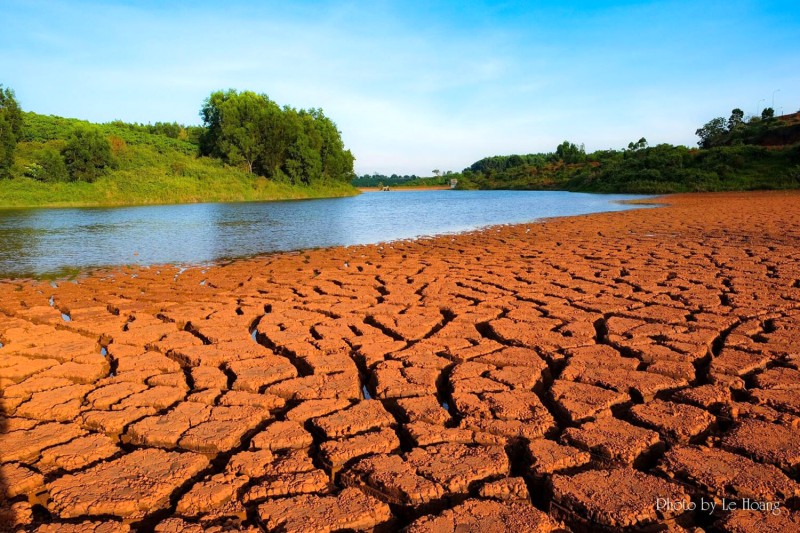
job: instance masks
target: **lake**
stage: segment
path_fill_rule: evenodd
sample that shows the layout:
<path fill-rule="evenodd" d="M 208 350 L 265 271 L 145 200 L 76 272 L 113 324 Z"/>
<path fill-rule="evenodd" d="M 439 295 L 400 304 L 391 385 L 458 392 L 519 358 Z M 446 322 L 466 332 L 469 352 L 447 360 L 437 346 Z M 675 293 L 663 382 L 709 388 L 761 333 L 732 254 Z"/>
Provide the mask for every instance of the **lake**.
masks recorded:
<path fill-rule="evenodd" d="M 648 198 L 640 195 L 604 195 L 562 192 L 520 191 L 435 191 L 370 192 L 347 198 L 293 201 L 238 203 L 218 203 L 112 208 L 0 209 L 0 277 L 40 276 L 57 275 L 89 267 L 135 264 L 204 264 L 220 259 L 250 256 L 263 253 L 340 245 L 365 244 L 464 231 L 491 225 L 528 222 L 543 218 L 632 209 L 640 206 L 618 203 L 624 200 Z"/>

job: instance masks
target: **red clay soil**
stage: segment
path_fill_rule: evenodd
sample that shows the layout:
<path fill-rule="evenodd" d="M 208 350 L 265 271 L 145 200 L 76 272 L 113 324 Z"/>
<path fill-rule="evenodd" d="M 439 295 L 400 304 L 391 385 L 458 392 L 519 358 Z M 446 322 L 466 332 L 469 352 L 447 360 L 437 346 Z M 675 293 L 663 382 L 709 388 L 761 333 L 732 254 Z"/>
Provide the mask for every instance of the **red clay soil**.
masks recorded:
<path fill-rule="evenodd" d="M 280 254 L 203 268 L 149 267 L 94 271 L 74 281 L 0 280 L 0 531 L 398 531 L 631 531 L 635 530 L 788 531 L 800 528 L 800 192 L 672 195 L 662 207 L 546 221 L 415 241 Z"/>

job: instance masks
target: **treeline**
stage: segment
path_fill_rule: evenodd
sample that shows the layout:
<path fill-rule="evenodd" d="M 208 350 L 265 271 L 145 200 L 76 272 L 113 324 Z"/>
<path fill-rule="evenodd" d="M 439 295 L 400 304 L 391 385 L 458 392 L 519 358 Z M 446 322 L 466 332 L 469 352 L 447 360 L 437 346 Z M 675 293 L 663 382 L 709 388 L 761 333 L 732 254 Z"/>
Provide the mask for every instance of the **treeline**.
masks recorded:
<path fill-rule="evenodd" d="M 395 174 L 387 175 L 376 173 L 371 174 L 365 174 L 354 178 L 351 183 L 357 187 L 370 187 L 395 186 L 420 179 L 420 177 L 414 174 L 410 175 L 401 175 Z"/>
<path fill-rule="evenodd" d="M 142 124 L 117 121 L 96 125 L 85 121 L 22 112 L 13 91 L 0 85 L 0 178 L 22 177 L 44 182 L 92 182 L 118 168 L 132 169 L 138 165 L 151 171 L 155 164 L 169 174 L 183 175 L 195 167 L 209 167 L 204 162 L 199 165 L 187 164 L 184 156 L 215 159 L 224 165 L 244 170 L 250 174 L 290 185 L 347 184 L 353 177 L 354 156 L 344 146 L 338 127 L 319 109 L 299 110 L 286 106 L 280 107 L 265 95 L 231 90 L 213 92 L 199 110 L 204 126 L 187 126 L 173 122 Z M 24 143 L 24 157 L 14 157 L 20 143 Z M 162 156 L 166 154 L 173 156 L 165 167 Z M 130 149 L 139 146 L 147 149 Z"/>
<path fill-rule="evenodd" d="M 550 153 L 486 157 L 476 162 L 464 170 L 459 177 L 459 189 L 553 189 L 595 192 L 661 193 L 703 191 L 799 188 L 800 181 L 800 115 L 777 117 L 769 107 L 758 117 L 744 117 L 740 110 L 734 109 L 729 119 L 716 118 L 697 130 L 699 149 L 665 144 L 650 146 L 645 138 L 629 143 L 627 148 L 586 153 L 583 146 L 566 141 Z"/>
<path fill-rule="evenodd" d="M 457 176 L 451 171 L 446 171 L 442 173 L 438 170 L 434 170 L 434 176 L 402 175 L 395 174 L 387 175 L 376 173 L 357 176 L 351 182 L 352 186 L 365 188 L 389 186 L 388 187 L 423 187 L 449 185 L 450 179 Z"/>

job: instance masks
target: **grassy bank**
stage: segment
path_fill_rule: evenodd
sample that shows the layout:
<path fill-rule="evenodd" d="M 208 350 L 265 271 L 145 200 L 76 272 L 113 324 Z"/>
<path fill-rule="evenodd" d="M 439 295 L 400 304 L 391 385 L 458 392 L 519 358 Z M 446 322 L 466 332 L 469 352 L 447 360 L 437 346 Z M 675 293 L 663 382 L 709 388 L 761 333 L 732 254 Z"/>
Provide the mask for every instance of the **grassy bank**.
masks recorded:
<path fill-rule="evenodd" d="M 77 182 L 48 184 L 45 188 L 29 179 L 21 178 L 6 180 L 0 184 L 0 208 L 25 207 L 72 207 L 105 206 L 251 201 L 298 199 L 351 196 L 359 193 L 356 189 L 345 184 L 319 184 L 312 186 L 297 186 L 268 180 L 260 177 L 254 178 L 242 172 L 221 172 L 217 175 L 203 176 L 172 176 L 160 174 L 156 172 L 144 173 L 133 171 L 115 171 L 110 175 L 102 177 L 93 183 Z"/>
<path fill-rule="evenodd" d="M 358 190 L 346 182 L 323 180 L 307 185 L 295 185 L 286 180 L 272 180 L 252 174 L 239 167 L 228 165 L 216 158 L 198 156 L 198 146 L 191 136 L 173 137 L 147 131 L 145 127 L 117 122 L 107 124 L 93 125 L 81 120 L 25 113 L 25 136 L 18 144 L 11 179 L 0 179 L 0 208 L 106 206 L 298 199 L 349 196 L 358 194 Z M 41 163 L 47 153 L 58 153 L 63 149 L 70 131 L 80 125 L 96 127 L 110 141 L 114 162 L 96 181 L 43 181 L 40 176 Z"/>

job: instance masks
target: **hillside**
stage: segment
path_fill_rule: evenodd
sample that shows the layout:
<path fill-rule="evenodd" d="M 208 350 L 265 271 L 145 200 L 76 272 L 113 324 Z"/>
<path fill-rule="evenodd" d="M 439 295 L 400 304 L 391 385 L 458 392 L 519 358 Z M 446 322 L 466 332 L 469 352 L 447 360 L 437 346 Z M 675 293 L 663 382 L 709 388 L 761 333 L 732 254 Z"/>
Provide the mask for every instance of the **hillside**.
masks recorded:
<path fill-rule="evenodd" d="M 352 195 L 358 192 L 347 183 L 330 181 L 299 185 L 285 180 L 268 179 L 248 172 L 239 166 L 226 164 L 219 158 L 198 156 L 198 145 L 201 128 L 170 125 L 160 128 L 149 125 L 127 124 L 119 121 L 103 124 L 92 124 L 86 121 L 27 112 L 23 116 L 23 134 L 17 145 L 10 179 L 0 180 L 0 207 L 53 206 L 98 206 L 290 199 L 298 199 Z M 96 129 L 107 139 L 111 149 L 111 165 L 93 181 L 45 179 L 48 162 L 62 152 L 72 131 L 80 127 Z"/>
<path fill-rule="evenodd" d="M 786 146 L 800 143 L 800 112 L 792 114 L 779 116 L 776 120 L 776 124 L 774 128 L 765 130 L 760 137 L 756 139 L 757 144 L 768 146 Z"/>
<path fill-rule="evenodd" d="M 598 151 L 586 154 L 582 147 L 565 141 L 553 153 L 488 157 L 476 162 L 458 176 L 461 189 L 513 189 L 660 194 L 666 193 L 800 188 L 800 114 L 744 120 L 735 109 L 730 119 L 715 118 L 696 132 L 701 138 L 701 148 L 690 148 L 665 144 L 650 147 L 644 138 L 629 144 L 627 149 Z"/>

